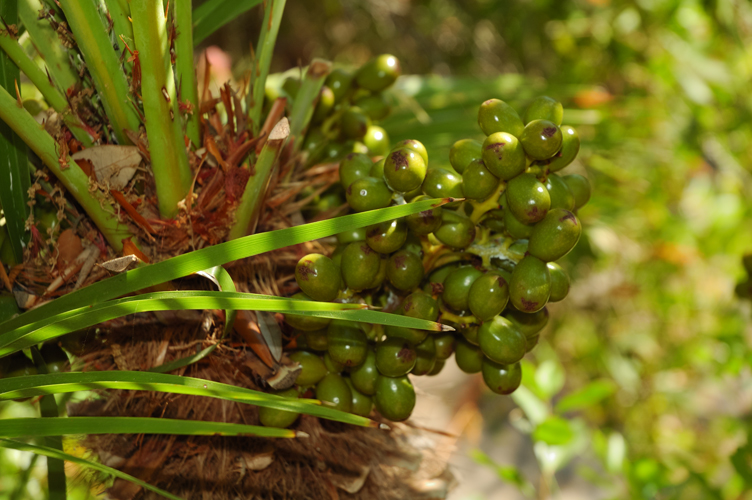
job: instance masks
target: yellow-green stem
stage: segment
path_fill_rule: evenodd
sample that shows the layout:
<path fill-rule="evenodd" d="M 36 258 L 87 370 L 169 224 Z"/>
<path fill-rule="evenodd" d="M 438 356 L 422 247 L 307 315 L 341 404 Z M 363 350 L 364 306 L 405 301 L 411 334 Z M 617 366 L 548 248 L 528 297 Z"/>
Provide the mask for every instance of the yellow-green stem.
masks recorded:
<path fill-rule="evenodd" d="M 192 2 L 188 0 L 175 0 L 174 7 L 174 20 L 177 32 L 177 37 L 175 41 L 176 64 L 177 78 L 179 89 L 179 98 L 192 107 L 192 112 L 186 116 L 186 134 L 197 149 L 201 144 L 200 136 L 199 105 L 193 50 L 192 21 Z"/>
<path fill-rule="evenodd" d="M 290 113 L 290 119 L 291 139 L 294 150 L 299 150 L 302 145 L 303 138 L 313 115 L 316 104 L 323 84 L 331 69 L 331 63 L 318 59 L 314 59 L 308 68 L 304 77 Z"/>
<path fill-rule="evenodd" d="M 179 113 L 175 80 L 170 57 L 168 42 L 168 27 L 162 0 L 131 0 L 131 9 L 134 37 L 140 60 L 142 75 L 141 85 L 146 129 L 150 148 L 151 163 L 156 185 L 160 213 L 164 217 L 171 218 L 178 212 L 178 203 L 185 198 L 190 188 L 192 177 L 185 145 L 181 119 Z"/>

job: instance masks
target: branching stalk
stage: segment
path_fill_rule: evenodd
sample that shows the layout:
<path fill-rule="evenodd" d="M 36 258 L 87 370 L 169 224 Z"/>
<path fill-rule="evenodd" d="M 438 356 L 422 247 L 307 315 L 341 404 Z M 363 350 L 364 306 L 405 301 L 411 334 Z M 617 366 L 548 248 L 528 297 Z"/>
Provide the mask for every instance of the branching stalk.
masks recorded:
<path fill-rule="evenodd" d="M 178 106 L 178 101 L 168 44 L 168 27 L 162 0 L 131 0 L 134 37 L 141 64 L 142 76 L 141 86 L 147 136 L 149 141 L 152 168 L 156 183 L 160 214 L 164 217 L 172 218 L 178 212 L 178 202 L 184 199 L 190 188 L 192 178 L 183 136 L 182 126 Z"/>
<path fill-rule="evenodd" d="M 88 189 L 89 183 L 89 178 L 76 164 L 69 156 L 59 157 L 55 140 L 44 130 L 24 108 L 19 106 L 17 100 L 4 90 L 0 88 L 0 120 L 8 124 L 17 135 L 38 155 L 43 162 L 73 196 L 87 213 L 108 241 L 118 254 L 123 248 L 122 240 L 132 236 L 125 225 L 120 224 L 115 216 L 100 206 L 100 201 L 104 201 L 99 196 L 91 194 Z M 25 190 L 13 187 L 15 191 L 26 194 Z"/>
<path fill-rule="evenodd" d="M 261 116 L 265 91 L 265 86 L 277 37 L 286 0 L 269 0 L 266 4 L 263 23 L 256 51 L 256 58 L 250 80 L 250 88 L 247 105 L 248 113 L 254 135 L 257 136 L 261 125 Z"/>
<path fill-rule="evenodd" d="M 129 87 L 125 74 L 122 70 L 119 60 L 119 56 L 111 45 L 109 37 L 99 15 L 96 3 L 90 0 L 65 0 L 60 3 L 72 32 L 81 51 L 117 140 L 121 144 L 130 144 L 125 130 L 137 131 L 140 124 L 140 119 L 128 95 Z"/>
<path fill-rule="evenodd" d="M 255 170 L 249 179 L 235 214 L 235 222 L 229 233 L 229 239 L 235 239 L 254 233 L 263 203 L 265 193 L 279 154 L 290 133 L 288 120 L 284 117 L 272 130 L 255 164 Z"/>
<path fill-rule="evenodd" d="M 186 116 L 186 134 L 196 148 L 200 147 L 199 103 L 193 52 L 192 9 L 192 2 L 188 0 L 175 0 L 174 7 L 174 20 L 177 32 L 177 37 L 175 41 L 176 63 L 177 78 L 179 89 L 179 100 L 192 106 L 192 112 Z"/>
<path fill-rule="evenodd" d="M 317 102 L 323 84 L 331 69 L 331 63 L 318 59 L 314 59 L 310 65 L 304 77 L 290 113 L 290 127 L 294 150 L 298 150 L 302 144 L 302 139 L 313 115 L 315 106 Z"/>

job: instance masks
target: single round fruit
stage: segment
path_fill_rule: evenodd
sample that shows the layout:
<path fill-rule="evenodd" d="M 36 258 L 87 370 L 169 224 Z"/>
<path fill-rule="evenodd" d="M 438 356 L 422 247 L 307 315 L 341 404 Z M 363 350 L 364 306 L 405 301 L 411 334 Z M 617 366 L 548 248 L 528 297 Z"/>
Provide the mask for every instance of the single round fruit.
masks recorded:
<path fill-rule="evenodd" d="M 507 208 L 503 214 L 503 221 L 505 230 L 512 238 L 517 240 L 530 238 L 534 226 L 522 223 L 515 217 L 511 211 Z"/>
<path fill-rule="evenodd" d="M 300 413 L 265 407 L 259 407 L 259 420 L 262 425 L 269 427 L 286 428 L 292 425 L 297 419 Z M 287 398 L 294 399 L 298 399 L 298 392 L 294 387 L 286 390 L 275 393 L 276 395 Z"/>
<path fill-rule="evenodd" d="M 427 166 L 428 164 L 428 154 L 426 149 L 424 145 L 419 141 L 411 139 L 409 139 L 398 142 L 392 150 L 401 149 L 409 149 L 419 154 L 423 159 Z"/>
<path fill-rule="evenodd" d="M 411 251 L 402 250 L 393 254 L 390 258 L 387 267 L 387 277 L 392 285 L 397 289 L 407 291 L 416 288 L 422 280 L 424 275 L 424 269 L 420 257 Z"/>
<path fill-rule="evenodd" d="M 302 291 L 314 300 L 318 301 L 329 302 L 333 301 L 337 296 L 339 289 L 339 271 L 334 263 L 330 258 L 320 254 L 309 254 L 298 261 L 295 270 L 295 278 Z"/>
<path fill-rule="evenodd" d="M 350 378 L 344 378 L 345 381 L 350 389 L 352 397 L 352 407 L 351 412 L 354 414 L 367 417 L 369 416 L 373 407 L 373 402 L 372 398 L 357 390 Z"/>
<path fill-rule="evenodd" d="M 436 350 L 434 337 L 430 335 L 426 337 L 426 339 L 415 347 L 417 357 L 416 358 L 416 362 L 411 372 L 415 375 L 427 375 L 433 368 L 436 361 Z"/>
<path fill-rule="evenodd" d="M 549 318 L 548 310 L 545 307 L 539 311 L 531 314 L 521 312 L 512 308 L 506 312 L 505 316 L 518 330 L 524 334 L 529 341 L 533 338 L 538 336 L 541 330 L 547 325 Z"/>
<path fill-rule="evenodd" d="M 310 123 L 317 124 L 323 122 L 325 118 L 329 115 L 333 108 L 335 103 L 335 96 L 333 90 L 324 84 L 320 91 L 318 100 Z"/>
<path fill-rule="evenodd" d="M 455 172 L 444 168 L 436 167 L 427 169 L 426 177 L 422 184 L 423 193 L 432 198 L 464 198 L 462 177 Z"/>
<path fill-rule="evenodd" d="M 351 369 L 350 374 L 350 378 L 357 390 L 366 395 L 373 395 L 375 392 L 375 388 L 376 380 L 379 375 L 376 365 L 376 353 L 370 348 L 363 363 Z"/>
<path fill-rule="evenodd" d="M 480 321 L 487 322 L 503 311 L 508 303 L 509 295 L 508 284 L 504 277 L 493 272 L 489 272 L 475 280 L 470 287 L 467 299 L 468 306 L 473 315 Z"/>
<path fill-rule="evenodd" d="M 551 281 L 550 274 L 546 265 L 543 261 L 529 254 L 521 260 L 515 267 L 511 277 L 509 287 L 510 299 L 515 308 L 523 312 L 532 313 L 542 309 L 546 304 L 549 298 L 551 289 Z"/>
<path fill-rule="evenodd" d="M 369 174 L 371 178 L 372 177 L 383 181 L 384 175 L 384 170 L 385 158 L 381 159 L 373 164 Z"/>
<path fill-rule="evenodd" d="M 549 160 L 548 166 L 549 172 L 555 172 L 561 170 L 570 164 L 576 157 L 580 148 L 580 139 L 575 129 L 570 126 L 561 126 L 562 138 L 562 143 L 560 151 L 555 156 Z"/>
<path fill-rule="evenodd" d="M 44 344 L 40 349 L 40 353 L 46 365 L 48 373 L 58 373 L 68 371 L 70 370 L 70 365 L 69 358 L 57 342 L 51 341 Z"/>
<path fill-rule="evenodd" d="M 526 125 L 519 139 L 527 155 L 536 160 L 545 160 L 551 158 L 560 150 L 562 143 L 562 133 L 558 126 L 553 122 L 546 120 L 534 120 Z"/>
<path fill-rule="evenodd" d="M 513 214 L 516 219 L 524 224 L 533 224 L 543 219 L 550 208 L 551 204 L 551 200 L 550 195 L 544 184 L 539 181 L 534 175 L 525 173 L 520 175 L 509 181 L 506 192 L 507 206 L 509 211 Z"/>
<path fill-rule="evenodd" d="M 570 286 L 570 279 L 566 272 L 557 264 L 553 262 L 549 262 L 547 265 L 551 278 L 551 294 L 549 298 L 549 302 L 557 302 L 563 300 L 568 294 Z"/>
<path fill-rule="evenodd" d="M 382 54 L 370 60 L 358 69 L 355 75 L 355 81 L 359 87 L 375 92 L 383 90 L 393 84 L 400 75 L 401 71 L 399 60 L 394 56 L 387 54 Z"/>
<path fill-rule="evenodd" d="M 472 325 L 460 330 L 465 340 L 471 344 L 477 346 L 479 342 L 478 339 L 478 333 L 479 327 L 476 325 Z"/>
<path fill-rule="evenodd" d="M 366 289 L 371 289 L 379 287 L 383 284 L 386 279 L 386 274 L 388 263 L 388 256 L 381 254 L 379 256 L 380 258 L 378 271 L 375 277 L 370 283 Z"/>
<path fill-rule="evenodd" d="M 439 374 L 441 372 L 445 365 L 445 360 L 442 360 L 437 358 L 434 364 L 434 366 L 432 370 L 426 375 L 429 376 L 435 376 Z"/>
<path fill-rule="evenodd" d="M 311 386 L 316 384 L 327 374 L 327 369 L 322 360 L 318 355 L 305 351 L 297 351 L 289 355 L 291 360 L 300 364 L 302 368 L 296 380 L 296 385 L 303 387 Z"/>
<path fill-rule="evenodd" d="M 371 120 L 361 109 L 356 106 L 352 106 L 345 111 L 342 115 L 340 123 L 341 131 L 346 138 L 357 140 L 363 138 L 371 124 Z"/>
<path fill-rule="evenodd" d="M 477 347 L 468 342 L 464 339 L 457 339 L 455 351 L 455 359 L 459 368 L 467 374 L 477 373 L 481 371 L 482 362 L 484 358 L 483 352 Z"/>
<path fill-rule="evenodd" d="M 385 118 L 389 115 L 391 108 L 389 104 L 386 100 L 384 94 L 380 93 L 377 93 L 366 96 L 364 96 L 356 100 L 354 104 L 358 107 L 372 120 L 381 120 Z"/>
<path fill-rule="evenodd" d="M 331 357 L 327 351 L 324 355 L 323 359 L 325 367 L 326 367 L 329 373 L 339 374 L 343 372 L 345 368 L 343 364 L 334 361 Z"/>
<path fill-rule="evenodd" d="M 324 84 L 331 89 L 334 95 L 336 103 L 339 103 L 343 98 L 351 89 L 353 77 L 349 72 L 341 68 L 334 68 L 329 74 Z"/>
<path fill-rule="evenodd" d="M 322 329 L 327 327 L 331 320 L 332 319 L 309 316 L 298 315 L 287 313 L 285 315 L 285 321 L 292 327 L 302 331 L 313 331 Z M 309 296 L 301 292 L 292 295 L 291 299 L 299 301 L 314 301 Z"/>
<path fill-rule="evenodd" d="M 444 332 L 433 335 L 436 349 L 436 356 L 438 360 L 446 360 L 451 356 L 455 348 L 455 338 L 453 334 L 448 332 Z"/>
<path fill-rule="evenodd" d="M 331 403 L 335 409 L 347 412 L 351 412 L 352 408 L 352 394 L 348 385 L 345 381 L 342 376 L 334 373 L 328 373 L 316 386 L 316 395 L 317 399 Z"/>
<path fill-rule="evenodd" d="M 482 366 L 483 379 L 486 384 L 493 392 L 504 395 L 512 394 L 520 385 L 522 378 L 521 366 L 519 362 L 509 365 L 504 365 L 496 363 L 488 359 L 484 359 Z"/>
<path fill-rule="evenodd" d="M 373 164 L 371 160 L 367 155 L 359 153 L 348 153 L 340 163 L 339 170 L 340 182 L 343 188 L 347 189 L 353 181 L 363 178 L 368 177 Z"/>
<path fill-rule="evenodd" d="M 475 238 L 475 226 L 471 219 L 459 213 L 449 210 L 442 210 L 442 222 L 440 227 L 433 233 L 437 240 L 446 245 L 453 248 L 465 248 L 471 244 Z"/>
<path fill-rule="evenodd" d="M 569 253 L 579 240 L 581 233 L 581 224 L 575 215 L 570 211 L 558 208 L 549 211 L 545 218 L 535 225 L 529 239 L 528 253 L 546 262 L 555 261 Z"/>
<path fill-rule="evenodd" d="M 440 207 L 436 207 L 405 217 L 406 222 L 411 231 L 420 236 L 424 236 L 432 233 L 440 227 L 442 219 L 441 220 L 442 208 Z M 412 203 L 429 199 L 428 196 L 422 195 L 417 196 L 411 201 Z"/>
<path fill-rule="evenodd" d="M 444 290 L 442 294 L 442 301 L 454 310 L 459 312 L 468 309 L 468 299 L 470 290 L 474 282 L 484 274 L 470 265 L 456 269 L 448 275 L 444 281 Z"/>
<path fill-rule="evenodd" d="M 369 156 L 383 156 L 387 154 L 389 150 L 390 143 L 388 135 L 382 127 L 371 125 L 367 130 L 366 134 L 363 138 L 363 142 L 367 148 Z M 382 165 L 382 176 L 383 174 L 383 163 Z M 371 176 L 375 176 L 372 173 Z"/>
<path fill-rule="evenodd" d="M 496 189 L 499 183 L 499 179 L 492 173 L 489 170 L 481 159 L 476 159 L 469 163 L 462 176 L 463 180 L 463 191 L 466 198 L 473 200 L 482 200 L 490 196 Z"/>
<path fill-rule="evenodd" d="M 439 314 L 439 309 L 437 301 L 430 295 L 422 291 L 418 290 L 407 296 L 403 302 L 400 309 L 403 315 L 410 317 L 431 321 L 436 321 Z"/>
<path fill-rule="evenodd" d="M 380 255 L 363 242 L 355 242 L 349 244 L 342 254 L 341 270 L 343 278 L 347 287 L 353 290 L 362 290 L 368 288 L 374 280 L 378 273 L 380 265 Z"/>
<path fill-rule="evenodd" d="M 480 105 L 478 116 L 478 124 L 485 135 L 490 135 L 497 132 L 506 132 L 518 137 L 523 133 L 524 125 L 517 112 L 508 104 L 498 99 L 489 99 Z"/>
<path fill-rule="evenodd" d="M 366 242 L 374 251 L 384 254 L 389 254 L 398 250 L 405 243 L 407 236 L 407 224 L 404 219 L 396 219 L 376 224 L 368 227 L 366 235 Z"/>
<path fill-rule="evenodd" d="M 416 350 L 410 343 L 403 339 L 399 338 L 388 338 L 376 346 L 376 366 L 380 374 L 390 377 L 396 377 L 405 375 L 411 371 L 415 365 L 417 356 Z"/>
<path fill-rule="evenodd" d="M 560 102 L 546 96 L 540 96 L 531 103 L 526 112 L 525 119 L 525 123 L 528 123 L 534 120 L 548 120 L 560 126 L 563 118 L 563 107 Z"/>
<path fill-rule="evenodd" d="M 498 132 L 488 136 L 482 146 L 482 158 L 486 166 L 494 175 L 503 180 L 508 180 L 513 178 L 522 173 L 526 167 L 526 162 L 525 151 L 517 138 L 511 134 L 504 132 Z"/>
<path fill-rule="evenodd" d="M 589 200 L 591 195 L 591 187 L 588 179 L 581 175 L 577 174 L 570 174 L 562 177 L 570 189 L 574 196 L 575 200 L 575 209 L 578 209 L 585 205 Z"/>
<path fill-rule="evenodd" d="M 357 212 L 361 212 L 371 210 L 388 207 L 391 202 L 392 194 L 386 183 L 382 180 L 371 177 L 366 177 L 354 181 L 346 190 L 346 196 L 348 204 Z"/>
<path fill-rule="evenodd" d="M 366 336 L 358 327 L 353 325 L 346 321 L 333 320 L 330 324 L 327 330 L 328 342 L 328 353 L 333 361 L 346 367 L 358 366 L 365 360 L 368 350 L 368 340 Z"/>
<path fill-rule="evenodd" d="M 470 139 L 462 139 L 454 143 L 450 149 L 449 157 L 450 163 L 456 172 L 462 174 L 469 163 L 474 160 L 482 158 L 481 149 L 482 151 L 482 145 L 477 141 Z"/>
<path fill-rule="evenodd" d="M 503 364 L 512 364 L 522 359 L 526 352 L 526 339 L 525 335 L 515 328 L 510 321 L 501 316 L 496 316 L 491 320 L 481 325 L 478 331 L 478 343 L 480 348 L 484 355 L 493 361 Z"/>
<path fill-rule="evenodd" d="M 410 149 L 403 148 L 394 150 L 387 155 L 384 167 L 384 175 L 389 185 L 396 191 L 405 193 L 420 187 L 426 177 L 427 167 L 425 160 L 416 152 Z"/>
<path fill-rule="evenodd" d="M 359 228 L 354 230 L 338 233 L 336 237 L 339 244 L 343 245 L 342 250 L 350 243 L 360 241 L 365 241 L 366 237 L 366 228 Z"/>
<path fill-rule="evenodd" d="M 402 421 L 408 419 L 415 407 L 416 397 L 414 389 L 410 381 L 407 376 L 393 377 L 380 376 L 377 380 L 374 401 L 376 408 L 383 417 L 392 421 Z"/>
<path fill-rule="evenodd" d="M 550 206 L 551 209 L 558 208 L 562 208 L 566 210 L 574 210 L 575 204 L 575 199 L 573 194 L 564 180 L 556 174 L 550 174 L 545 182 L 545 186 L 550 196 L 551 201 Z"/>
<path fill-rule="evenodd" d="M 321 330 L 309 331 L 302 332 L 299 334 L 303 337 L 303 341 L 301 344 L 307 345 L 309 349 L 316 351 L 326 351 L 328 346 L 328 342 L 326 333 L 326 329 L 319 329 Z"/>

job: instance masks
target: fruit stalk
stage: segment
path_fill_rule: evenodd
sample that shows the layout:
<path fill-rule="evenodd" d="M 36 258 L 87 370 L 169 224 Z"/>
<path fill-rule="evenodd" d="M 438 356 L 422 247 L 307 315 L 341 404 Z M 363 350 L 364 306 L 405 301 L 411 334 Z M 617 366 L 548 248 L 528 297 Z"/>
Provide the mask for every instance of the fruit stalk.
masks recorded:
<path fill-rule="evenodd" d="M 185 121 L 186 134 L 196 148 L 200 147 L 201 143 L 200 136 L 198 87 L 197 89 L 193 51 L 192 12 L 192 4 L 190 0 L 176 0 L 174 4 L 174 22 L 177 35 L 175 42 L 175 48 L 176 66 L 179 95 L 181 102 L 189 105 L 193 110 L 187 114 Z"/>

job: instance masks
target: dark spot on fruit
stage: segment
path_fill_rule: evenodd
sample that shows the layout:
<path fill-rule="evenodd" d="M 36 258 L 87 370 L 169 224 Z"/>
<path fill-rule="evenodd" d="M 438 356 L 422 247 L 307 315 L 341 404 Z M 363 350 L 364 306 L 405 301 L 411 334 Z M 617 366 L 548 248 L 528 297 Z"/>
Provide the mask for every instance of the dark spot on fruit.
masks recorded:
<path fill-rule="evenodd" d="M 315 276 L 317 275 L 314 269 L 308 265 L 312 263 L 309 261 L 305 261 L 305 263 L 297 268 L 301 278 L 302 279 L 308 281 L 310 276 Z"/>
<path fill-rule="evenodd" d="M 366 244 L 365 245 L 361 245 L 361 250 L 362 250 L 364 254 L 368 255 L 374 251 Z"/>
<path fill-rule="evenodd" d="M 378 227 L 376 227 L 367 232 L 367 237 L 374 239 L 379 239 L 383 238 L 384 235 L 380 231 Z"/>
<path fill-rule="evenodd" d="M 352 195 L 352 184 L 347 188 L 346 193 L 348 196 Z"/>
<path fill-rule="evenodd" d="M 436 218 L 432 211 L 431 210 L 427 210 L 427 211 L 420 212 L 419 216 L 422 220 L 423 223 L 427 225 L 431 224 L 435 219 Z"/>
<path fill-rule="evenodd" d="M 548 127 L 544 129 L 543 128 L 542 134 L 546 137 L 551 137 L 555 134 L 557 129 L 554 127 Z"/>
<path fill-rule="evenodd" d="M 410 348 L 408 344 L 403 344 L 403 346 L 400 350 L 397 356 L 400 359 L 406 362 L 412 361 L 416 356 L 416 352 Z"/>
<path fill-rule="evenodd" d="M 567 214 L 560 218 L 558 221 L 563 222 L 567 220 L 571 220 L 574 225 L 577 225 L 577 220 L 575 216 L 572 212 L 567 211 Z"/>
<path fill-rule="evenodd" d="M 444 290 L 444 286 L 443 283 L 434 283 L 436 282 L 429 284 L 431 285 L 432 295 L 438 295 L 442 294 Z"/>
<path fill-rule="evenodd" d="M 346 157 L 347 160 L 352 160 L 352 159 L 355 155 L 357 153 L 351 152 L 353 153 L 349 153 Z"/>
<path fill-rule="evenodd" d="M 522 305 L 524 310 L 527 311 L 534 311 L 537 307 L 539 302 L 535 301 L 530 301 L 524 298 L 521 298 Z"/>
<path fill-rule="evenodd" d="M 401 151 L 396 151 L 391 154 L 391 159 L 395 166 L 395 172 L 401 168 L 408 168 L 408 162 L 407 157 L 405 153 Z"/>
<path fill-rule="evenodd" d="M 503 152 L 502 148 L 507 144 L 503 143 L 499 142 L 501 143 L 496 143 L 488 145 L 485 150 L 493 150 L 498 160 L 501 160 L 503 157 Z"/>
<path fill-rule="evenodd" d="M 493 103 L 494 99 L 491 99 L 484 101 L 483 105 L 489 105 Z"/>
<path fill-rule="evenodd" d="M 404 268 L 405 262 L 407 258 L 407 256 L 403 255 L 399 255 L 394 258 L 394 263 L 396 268 Z"/>
<path fill-rule="evenodd" d="M 506 286 L 507 286 L 507 282 L 503 276 L 498 276 L 497 281 L 501 287 Z"/>
<path fill-rule="evenodd" d="M 411 299 L 407 299 L 405 302 L 403 307 L 404 311 L 409 311 L 413 306 L 412 300 Z"/>
<path fill-rule="evenodd" d="M 536 206 L 532 207 L 531 208 L 531 209 L 526 212 L 529 217 L 534 219 L 535 217 L 536 219 L 539 213 L 539 208 Z"/>

